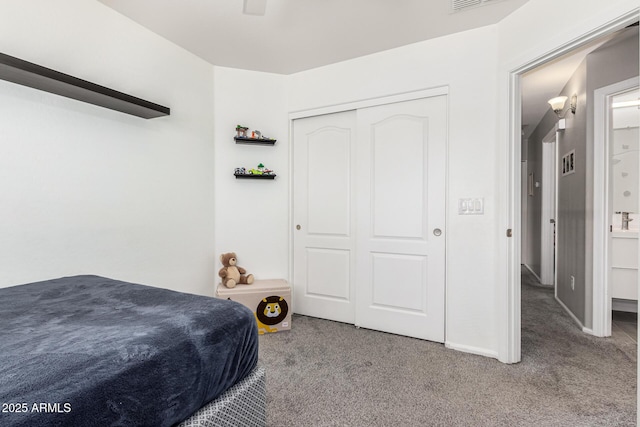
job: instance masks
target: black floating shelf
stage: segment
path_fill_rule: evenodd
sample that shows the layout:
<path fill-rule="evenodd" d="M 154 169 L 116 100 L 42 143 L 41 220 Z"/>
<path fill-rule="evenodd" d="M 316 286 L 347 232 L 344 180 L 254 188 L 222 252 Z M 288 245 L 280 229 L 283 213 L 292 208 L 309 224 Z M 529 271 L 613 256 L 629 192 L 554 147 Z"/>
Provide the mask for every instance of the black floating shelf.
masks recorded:
<path fill-rule="evenodd" d="M 74 99 L 140 117 L 147 119 L 170 115 L 170 108 L 160 105 L 120 92 L 32 63 L 4 54 L 0 53 L 0 79 Z"/>
<path fill-rule="evenodd" d="M 277 140 L 275 139 L 264 138 L 260 138 L 240 137 L 237 136 L 233 138 L 235 140 L 237 144 L 248 144 L 269 145 L 273 145 L 275 144 Z"/>
<path fill-rule="evenodd" d="M 237 180 L 238 178 L 245 179 L 269 179 L 273 180 L 276 176 L 275 174 L 271 174 L 269 175 L 265 174 L 261 175 L 257 174 L 234 174 Z"/>

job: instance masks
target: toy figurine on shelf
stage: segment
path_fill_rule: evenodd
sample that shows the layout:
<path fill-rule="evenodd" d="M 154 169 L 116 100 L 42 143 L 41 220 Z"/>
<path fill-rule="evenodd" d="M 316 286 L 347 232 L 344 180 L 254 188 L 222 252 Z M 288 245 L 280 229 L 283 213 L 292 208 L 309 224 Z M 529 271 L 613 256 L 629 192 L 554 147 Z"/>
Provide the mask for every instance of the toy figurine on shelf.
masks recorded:
<path fill-rule="evenodd" d="M 247 137 L 247 132 L 249 128 L 244 126 L 238 125 L 236 127 L 237 137 Z"/>
<path fill-rule="evenodd" d="M 276 176 L 273 170 L 266 168 L 261 162 L 256 168 L 248 169 L 243 167 L 239 167 L 234 169 L 234 174 L 236 178 L 245 178 L 264 179 L 268 179 L 273 180 Z"/>
<path fill-rule="evenodd" d="M 260 139 L 262 139 L 262 135 L 260 131 L 258 130 L 254 130 L 253 132 L 252 130 L 251 138 Z"/>
<path fill-rule="evenodd" d="M 266 175 L 272 175 L 274 174 L 273 170 L 266 168 L 261 162 L 258 166 L 258 170 L 261 171 L 261 174 Z"/>

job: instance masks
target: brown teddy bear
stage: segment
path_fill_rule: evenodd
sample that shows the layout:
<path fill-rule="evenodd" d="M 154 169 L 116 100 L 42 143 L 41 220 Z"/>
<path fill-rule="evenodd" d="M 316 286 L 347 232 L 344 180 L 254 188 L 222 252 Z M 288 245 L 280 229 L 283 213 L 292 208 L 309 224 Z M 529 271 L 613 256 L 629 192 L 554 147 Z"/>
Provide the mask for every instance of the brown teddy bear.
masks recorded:
<path fill-rule="evenodd" d="M 238 284 L 252 284 L 254 280 L 253 274 L 249 274 L 245 276 L 246 272 L 244 268 L 237 266 L 237 259 L 235 253 L 225 253 L 220 256 L 220 260 L 224 267 L 218 273 L 221 278 L 224 285 L 229 288 L 233 288 Z"/>

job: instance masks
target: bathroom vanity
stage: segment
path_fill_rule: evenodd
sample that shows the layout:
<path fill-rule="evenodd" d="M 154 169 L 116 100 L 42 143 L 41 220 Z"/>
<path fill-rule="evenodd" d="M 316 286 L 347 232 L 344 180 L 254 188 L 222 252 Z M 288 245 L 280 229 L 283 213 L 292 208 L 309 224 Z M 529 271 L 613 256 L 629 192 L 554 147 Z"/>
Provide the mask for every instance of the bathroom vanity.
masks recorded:
<path fill-rule="evenodd" d="M 613 299 L 612 306 L 613 310 L 626 311 L 632 311 L 637 312 L 638 286 L 638 230 L 628 230 L 614 229 L 611 233 L 611 257 L 610 261 L 611 271 L 611 285 L 610 292 Z"/>

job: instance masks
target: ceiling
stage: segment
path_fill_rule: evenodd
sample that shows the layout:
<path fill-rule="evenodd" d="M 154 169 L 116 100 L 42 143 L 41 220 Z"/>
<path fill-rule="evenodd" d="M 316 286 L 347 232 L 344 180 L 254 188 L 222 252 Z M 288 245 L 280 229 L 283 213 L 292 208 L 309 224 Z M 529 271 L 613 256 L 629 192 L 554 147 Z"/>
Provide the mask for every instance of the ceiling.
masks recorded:
<path fill-rule="evenodd" d="M 282 74 L 290 74 L 454 33 L 497 23 L 515 10 L 525 4 L 527 0 L 267 0 L 264 16 L 243 14 L 243 0 L 99 0 L 100 2 L 214 65 Z M 523 76 L 522 83 L 522 122 L 525 139 L 532 132 L 549 108 L 546 100 L 558 95 L 586 55 L 600 45 L 601 41 L 576 50 Z M 465 8 L 453 13 L 452 4 L 463 5 L 481 1 L 484 5 Z"/>
<path fill-rule="evenodd" d="M 425 40 L 497 23 L 529 0 L 268 0 L 264 16 L 243 15 L 243 0 L 99 0 L 99 1 L 214 65 L 284 74 L 289 74 Z M 483 6 L 469 7 L 452 13 L 452 1 L 459 5 L 483 1 Z"/>
<path fill-rule="evenodd" d="M 604 37 L 570 52 L 523 75 L 521 81 L 522 103 L 522 114 L 523 140 L 528 138 L 546 113 L 550 110 L 550 105 L 546 102 L 550 99 L 559 95 L 568 81 L 588 54 L 609 40 L 613 36 Z"/>

